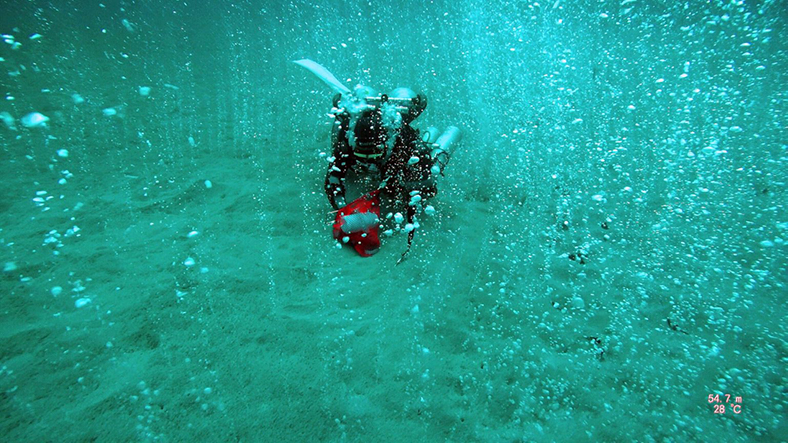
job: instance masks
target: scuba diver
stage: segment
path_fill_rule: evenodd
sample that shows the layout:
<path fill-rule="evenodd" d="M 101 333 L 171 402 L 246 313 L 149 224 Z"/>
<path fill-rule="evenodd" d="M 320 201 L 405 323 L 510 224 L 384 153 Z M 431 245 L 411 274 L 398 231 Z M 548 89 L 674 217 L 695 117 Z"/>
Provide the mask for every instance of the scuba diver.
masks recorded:
<path fill-rule="evenodd" d="M 450 147 L 460 138 L 460 129 L 450 126 L 440 137 L 436 128 L 431 127 L 423 133 L 410 125 L 427 107 L 427 96 L 401 86 L 386 94 L 379 94 L 371 88 L 359 85 L 352 91 L 340 83 L 323 67 L 309 60 L 300 60 L 295 62 L 311 71 L 336 91 L 330 115 L 334 118 L 331 136 L 332 149 L 324 186 L 330 205 L 339 212 L 334 236 L 338 239 L 343 238 L 348 242 L 348 236 L 343 236 L 342 226 L 353 224 L 339 220 L 360 211 L 347 205 L 345 180 L 349 171 L 378 178 L 381 184 L 379 188 L 355 201 L 368 209 L 371 199 L 377 199 L 379 191 L 388 195 L 399 205 L 407 205 L 406 218 L 398 213 L 394 220 L 399 224 L 406 221 L 403 231 L 408 233 L 408 247 L 403 256 L 409 251 L 418 224 L 417 215 L 420 210 L 433 208 L 424 208 L 425 201 L 437 194 L 436 175 L 442 175 L 451 155 Z M 373 239 L 377 241 L 377 219 L 373 230 L 365 229 L 360 237 L 351 241 L 361 256 L 367 256 L 377 251 L 375 246 L 363 245 Z M 344 228 L 344 233 L 350 233 L 350 228 Z"/>
<path fill-rule="evenodd" d="M 419 139 L 419 130 L 409 126 L 426 108 L 428 98 L 423 94 L 418 94 L 407 88 L 396 88 L 390 95 L 366 96 L 362 99 L 370 104 L 358 111 L 355 120 L 341 102 L 342 94 L 335 95 L 332 109 L 335 120 L 331 137 L 333 154 L 330 161 L 324 186 L 330 203 L 336 210 L 345 206 L 345 178 L 350 169 L 379 175 L 381 182 L 385 182 L 384 191 L 399 201 L 405 188 L 405 179 L 412 184 L 422 178 L 427 180 L 432 166 L 429 151 L 425 151 L 425 143 Z M 427 194 L 435 195 L 435 187 L 425 182 Z M 448 153 L 444 153 L 442 166 L 448 161 Z M 362 88 L 364 92 L 374 92 L 367 88 Z M 411 158 L 419 160 L 411 162 Z"/>
<path fill-rule="evenodd" d="M 410 249 L 416 230 L 419 226 L 416 216 L 424 201 L 437 195 L 436 175 L 442 174 L 450 158 L 449 146 L 459 138 L 459 129 L 451 127 L 439 138 L 435 128 L 430 128 L 420 137 L 420 131 L 410 125 L 427 107 L 427 97 L 408 88 L 399 87 L 389 94 L 376 95 L 372 89 L 358 86 L 353 96 L 338 94 L 334 96 L 332 114 L 335 119 L 332 131 L 332 150 L 325 181 L 325 189 L 329 202 L 335 209 L 340 210 L 346 206 L 346 193 L 345 178 L 351 169 L 362 173 L 377 174 L 381 183 L 380 189 L 400 205 L 407 204 L 404 232 L 408 232 L 408 248 L 403 255 L 403 259 Z M 367 255 L 368 251 L 377 251 L 376 247 L 363 246 L 374 238 L 378 243 L 376 234 L 370 238 L 362 237 L 352 242 L 360 254 Z"/>

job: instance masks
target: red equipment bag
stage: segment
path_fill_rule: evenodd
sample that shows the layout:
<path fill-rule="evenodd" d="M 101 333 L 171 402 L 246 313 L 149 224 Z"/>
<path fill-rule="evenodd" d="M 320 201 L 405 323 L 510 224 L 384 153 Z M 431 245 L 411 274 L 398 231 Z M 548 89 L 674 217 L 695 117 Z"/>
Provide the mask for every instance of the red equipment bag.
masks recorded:
<path fill-rule="evenodd" d="M 360 197 L 338 211 L 333 228 L 333 237 L 339 241 L 344 242 L 344 237 L 349 238 L 345 243 L 350 243 L 361 256 L 368 257 L 378 252 L 380 245 L 379 231 L 380 217 L 380 200 L 379 196 L 380 190 L 376 190 Z"/>

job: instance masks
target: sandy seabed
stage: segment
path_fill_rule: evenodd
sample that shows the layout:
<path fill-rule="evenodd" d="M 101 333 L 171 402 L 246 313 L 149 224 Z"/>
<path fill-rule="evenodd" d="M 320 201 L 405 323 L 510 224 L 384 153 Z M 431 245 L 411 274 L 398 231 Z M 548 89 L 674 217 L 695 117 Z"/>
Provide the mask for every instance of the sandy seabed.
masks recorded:
<path fill-rule="evenodd" d="M 492 44 L 455 9 L 441 28 L 430 33 L 428 60 L 411 60 L 432 98 L 419 126 L 458 124 L 466 135 L 439 184 L 435 217 L 424 217 L 408 260 L 395 265 L 407 243 L 404 234 L 384 239 L 380 253 L 365 259 L 331 239 L 332 214 L 323 192 L 330 92 L 288 60 L 309 56 L 329 64 L 328 45 L 293 25 L 313 20 L 304 9 L 277 7 L 216 17 L 173 7 L 190 26 L 147 10 L 72 16 L 67 8 L 35 12 L 28 4 L 18 12 L 19 35 L 44 34 L 15 53 L 3 45 L 4 66 L 19 72 L 0 83 L 17 97 L 0 105 L 16 119 L 16 129 L 0 126 L 0 252 L 0 433 L 5 441 L 486 441 L 786 441 L 785 244 L 768 241 L 785 235 L 783 149 L 753 150 L 782 144 L 781 129 L 764 123 L 758 141 L 745 130 L 728 136 L 725 155 L 700 160 L 665 140 L 684 127 L 661 109 L 678 107 L 671 95 L 640 91 L 643 83 L 609 68 L 592 71 L 577 60 L 609 43 L 566 33 L 551 16 L 535 35 L 565 39 L 532 52 L 527 67 L 492 64 L 512 55 L 508 41 L 496 51 L 476 52 L 470 35 Z M 699 95 L 690 118 L 709 134 L 729 108 Z M 650 69 L 661 64 L 660 46 L 630 54 L 624 41 L 610 46 L 611 65 L 630 56 Z M 51 117 L 47 128 L 22 128 L 17 119 L 32 109 Z M 379 76 L 395 75 L 382 58 L 364 62 Z M 733 394 L 723 414 L 709 394 Z M 385 51 L 405 66 L 401 53 L 373 43 L 368 54 Z M 88 25 L 45 28 L 40 14 L 52 14 L 51 23 Z M 696 68 L 725 83 L 711 62 Z M 488 11 L 480 7 L 473 15 L 483 28 Z M 494 96 L 493 110 L 468 114 L 464 109 L 481 109 Z M 572 21 L 560 6 L 544 13 Z M 370 41 L 397 41 L 371 32 Z M 751 125 L 768 119 L 758 112 Z"/>

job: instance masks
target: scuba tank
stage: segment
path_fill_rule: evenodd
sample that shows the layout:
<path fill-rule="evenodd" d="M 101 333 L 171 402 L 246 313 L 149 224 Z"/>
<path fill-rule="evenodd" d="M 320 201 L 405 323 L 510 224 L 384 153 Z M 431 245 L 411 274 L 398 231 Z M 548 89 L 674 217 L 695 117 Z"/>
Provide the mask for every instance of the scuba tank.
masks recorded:
<path fill-rule="evenodd" d="M 439 132 L 438 128 L 434 126 L 429 126 L 426 130 L 422 135 L 422 139 L 425 143 L 434 144 L 437 140 L 439 136 Z"/>
<path fill-rule="evenodd" d="M 453 147 L 461 138 L 461 130 L 454 126 L 449 126 L 439 137 L 437 128 L 431 126 L 421 134 L 420 140 L 416 140 L 414 156 L 409 159 L 405 167 L 403 179 L 407 187 L 417 189 L 435 189 L 435 180 L 438 175 L 442 175 L 445 168 L 449 161 Z"/>
<path fill-rule="evenodd" d="M 457 143 L 461 138 L 461 130 L 455 126 L 449 126 L 437 139 L 434 143 L 434 147 L 430 154 L 430 156 L 434 161 L 431 171 L 434 174 L 442 173 L 450 159 L 453 145 Z"/>

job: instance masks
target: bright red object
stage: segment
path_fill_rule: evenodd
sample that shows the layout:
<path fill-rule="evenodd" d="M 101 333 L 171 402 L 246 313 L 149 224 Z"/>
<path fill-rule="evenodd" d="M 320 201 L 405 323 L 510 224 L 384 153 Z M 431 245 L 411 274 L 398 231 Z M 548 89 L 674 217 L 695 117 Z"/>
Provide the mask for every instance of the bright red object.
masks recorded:
<path fill-rule="evenodd" d="M 333 228 L 333 237 L 342 242 L 344 237 L 349 237 L 348 241 L 361 256 L 368 257 L 378 252 L 380 245 L 379 231 L 380 217 L 380 200 L 379 196 L 380 190 L 375 190 L 360 197 L 338 211 Z"/>

